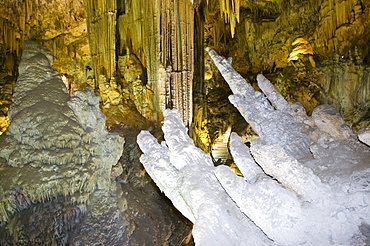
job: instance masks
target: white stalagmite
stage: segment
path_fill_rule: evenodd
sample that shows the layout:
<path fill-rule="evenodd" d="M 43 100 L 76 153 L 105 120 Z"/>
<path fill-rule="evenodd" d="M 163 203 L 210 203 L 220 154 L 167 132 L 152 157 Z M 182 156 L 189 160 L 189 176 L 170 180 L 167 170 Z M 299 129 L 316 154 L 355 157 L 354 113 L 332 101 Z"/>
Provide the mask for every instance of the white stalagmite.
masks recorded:
<path fill-rule="evenodd" d="M 332 107 L 327 105 L 320 106 L 313 117 L 308 117 L 300 104 L 286 102 L 269 81 L 260 74 L 257 79 L 265 95 L 256 91 L 232 68 L 229 62 L 223 59 L 213 50 L 207 49 L 234 94 L 229 98 L 260 137 L 252 141 L 250 150 L 234 132 L 231 136 L 230 150 L 244 177 L 239 177 L 226 166 L 213 167 L 209 157 L 195 146 L 187 134 L 187 130 L 181 121 L 179 113 L 175 110 L 166 110 L 165 121 L 163 128 L 166 142 L 159 144 L 146 132 L 142 132 L 138 137 L 138 143 L 144 154 L 140 159 L 154 180 L 180 211 L 194 223 L 193 233 L 196 245 L 365 245 L 370 239 L 370 185 L 370 148 L 359 141 L 349 126 L 343 125 L 343 121 Z M 358 137 L 366 143 L 367 131 L 362 130 Z"/>
<path fill-rule="evenodd" d="M 111 167 L 116 164 L 123 151 L 124 139 L 117 134 L 108 133 L 105 127 L 105 117 L 99 109 L 99 96 L 95 94 L 92 88 L 75 92 L 74 97 L 70 97 L 58 72 L 51 67 L 52 61 L 52 52 L 32 41 L 26 41 L 19 69 L 19 76 L 9 114 L 12 120 L 11 124 L 7 130 L 0 138 L 0 225 L 6 224 L 14 213 L 27 208 L 33 203 L 44 202 L 60 195 L 67 196 L 73 202 L 86 204 L 91 192 L 97 189 L 109 192 L 114 189 L 111 184 L 110 175 Z M 16 190 L 20 191 L 23 196 L 29 199 L 27 203 L 21 200 Z"/>
<path fill-rule="evenodd" d="M 138 143 L 141 149 L 144 153 L 140 159 L 146 169 L 158 186 L 172 201 L 175 207 L 185 215 L 188 219 L 194 223 L 193 235 L 196 245 L 243 245 L 247 244 L 252 245 L 270 245 L 271 241 L 246 217 L 242 213 L 226 193 L 218 181 L 214 173 L 213 163 L 210 157 L 198 148 L 194 146 L 193 142 L 187 134 L 187 130 L 181 120 L 180 113 L 176 110 L 171 110 L 167 109 L 165 112 L 165 119 L 163 127 L 166 142 L 157 143 L 154 137 L 147 131 L 142 131 L 138 136 Z"/>
<path fill-rule="evenodd" d="M 285 101 L 282 97 L 277 95 L 277 91 L 273 87 L 268 85 L 267 80 L 261 75 L 257 76 L 258 83 L 262 85 L 265 90 L 266 95 L 272 98 L 267 97 L 259 91 L 255 91 L 251 85 L 239 74 L 235 70 L 228 61 L 219 56 L 214 50 L 208 48 L 206 49 L 218 68 L 222 75 L 228 83 L 234 95 L 229 96 L 230 101 L 240 112 L 245 119 L 266 144 L 273 144 L 280 143 L 289 155 L 299 158 L 309 157 L 311 155 L 309 148 L 310 140 L 307 135 L 306 128 L 294 120 L 294 116 L 290 110 L 279 110 L 288 107 L 289 103 Z M 275 111 L 270 101 L 279 109 Z M 295 128 L 295 131 L 291 131 L 290 128 Z"/>
<path fill-rule="evenodd" d="M 254 183 L 257 179 L 261 177 L 265 177 L 266 175 L 261 168 L 257 165 L 256 165 L 254 160 L 250 153 L 250 149 L 244 143 L 241 137 L 237 135 L 237 134 L 233 132 L 230 137 L 230 151 L 234 161 L 243 175 L 245 180 L 249 182 L 250 183 Z"/>
<path fill-rule="evenodd" d="M 285 110 L 289 110 L 289 104 L 283 97 L 274 87 L 264 76 L 260 74 L 260 75 L 257 76 L 258 85 L 262 91 L 267 97 L 272 105 L 272 106 L 278 110 L 284 111 Z"/>
<path fill-rule="evenodd" d="M 267 236 L 275 241 L 279 244 L 292 245 L 298 245 L 306 242 L 307 238 L 305 234 L 305 226 L 306 220 L 301 207 L 301 203 L 296 195 L 291 191 L 281 186 L 274 180 L 266 176 L 258 180 L 253 184 L 247 183 L 243 178 L 237 177 L 227 166 L 220 166 L 216 168 L 216 175 L 222 186 L 231 197 L 243 213 L 247 216 L 266 233 Z"/>

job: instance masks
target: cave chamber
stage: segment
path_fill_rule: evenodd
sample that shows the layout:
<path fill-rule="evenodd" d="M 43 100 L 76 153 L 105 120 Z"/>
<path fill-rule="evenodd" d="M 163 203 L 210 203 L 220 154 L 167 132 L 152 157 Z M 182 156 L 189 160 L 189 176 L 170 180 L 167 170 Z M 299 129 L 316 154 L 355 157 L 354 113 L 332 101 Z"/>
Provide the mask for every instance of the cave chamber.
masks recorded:
<path fill-rule="evenodd" d="M 162 126 L 166 109 L 176 109 L 196 146 L 211 156 L 214 166 L 226 165 L 242 176 L 230 152 L 230 139 L 235 131 L 247 146 L 259 136 L 227 98 L 232 91 L 205 48 L 210 47 L 227 60 L 244 79 L 257 91 L 261 91 L 256 76 L 262 73 L 289 103 L 300 102 L 309 117 L 317 106 L 324 104 L 333 105 L 344 119 L 343 125 L 352 127 L 355 132 L 370 125 L 370 0 L 315 0 L 309 1 L 257 0 L 73 0 L 8 0 L 0 2 L 0 172 L 1 183 L 0 226 L 0 245 L 83 245 L 87 243 L 114 245 L 192 245 L 192 223 L 177 211 L 156 186 L 140 162 L 141 151 L 135 142 L 140 130 L 148 130 L 159 140 L 163 140 Z"/>

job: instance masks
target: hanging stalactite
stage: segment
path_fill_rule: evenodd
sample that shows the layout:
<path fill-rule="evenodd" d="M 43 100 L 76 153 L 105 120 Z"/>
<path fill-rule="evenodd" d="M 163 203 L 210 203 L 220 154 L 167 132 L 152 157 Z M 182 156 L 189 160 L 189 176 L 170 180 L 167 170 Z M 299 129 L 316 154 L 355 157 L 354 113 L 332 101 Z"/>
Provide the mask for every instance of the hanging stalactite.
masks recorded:
<path fill-rule="evenodd" d="M 192 88 L 194 67 L 193 63 L 194 49 L 194 25 L 193 20 L 194 12 L 193 5 L 190 0 L 173 0 L 159 1 L 157 0 L 149 2 L 143 0 L 139 1 L 126 2 L 120 13 L 118 20 L 120 54 L 125 54 L 127 50 L 136 55 L 145 68 L 147 80 L 146 87 L 154 93 L 153 101 L 154 111 L 151 120 L 160 123 L 163 119 L 163 112 L 166 107 L 175 107 L 179 109 L 184 120 L 188 125 L 191 121 L 192 113 Z"/>

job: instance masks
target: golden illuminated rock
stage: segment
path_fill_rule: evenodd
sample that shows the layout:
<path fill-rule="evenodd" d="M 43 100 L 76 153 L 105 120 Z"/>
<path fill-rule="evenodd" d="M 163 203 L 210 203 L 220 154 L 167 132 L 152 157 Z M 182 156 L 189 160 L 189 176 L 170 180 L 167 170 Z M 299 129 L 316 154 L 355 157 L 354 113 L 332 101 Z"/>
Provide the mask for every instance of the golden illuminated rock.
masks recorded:
<path fill-rule="evenodd" d="M 127 53 L 126 55 L 119 57 L 118 62 L 118 67 L 120 72 L 123 77 L 123 83 L 125 88 L 127 89 L 126 100 L 129 99 L 133 100 L 134 104 L 135 104 L 137 109 L 143 117 L 153 122 L 157 121 L 156 120 L 154 112 L 154 95 L 153 91 L 148 88 L 144 83 L 145 75 L 143 71 L 142 65 L 138 59 L 134 54 Z"/>
<path fill-rule="evenodd" d="M 6 116 L 0 116 L 0 135 L 6 130 L 10 123 L 10 121 L 8 117 Z"/>
<path fill-rule="evenodd" d="M 102 86 L 100 80 L 104 76 L 109 86 L 99 93 L 101 97 L 109 90 L 110 100 L 114 97 L 118 100 L 118 94 L 133 93 L 129 88 L 122 87 L 117 91 L 115 86 L 121 87 L 123 83 L 117 76 L 119 57 L 126 55 L 126 50 L 135 55 L 142 66 L 142 85 L 138 82 L 135 106 L 142 116 L 157 124 L 161 123 L 163 110 L 167 107 L 174 107 L 178 108 L 187 125 L 192 122 L 193 112 L 199 106 L 192 106 L 193 99 L 192 90 L 201 91 L 213 77 L 217 79 L 216 71 L 201 67 L 203 63 L 203 44 L 217 48 L 221 54 L 233 57 L 233 65 L 244 75 L 252 75 L 264 71 L 272 74 L 270 78 L 278 83 L 277 85 L 287 99 L 301 101 L 309 113 L 321 102 L 331 103 L 338 107 L 346 120 L 351 120 L 349 115 L 355 114 L 355 123 L 360 124 L 366 120 L 366 97 L 368 96 L 366 70 L 368 66 L 368 45 L 369 5 L 368 1 L 359 2 L 354 0 L 344 1 L 327 0 L 298 2 L 229 0 L 209 1 L 172 0 L 160 1 L 120 1 L 112 3 L 108 1 L 98 0 L 80 1 L 82 0 L 47 2 L 43 0 L 36 2 L 32 0 L 21 2 L 14 0 L 0 3 L 0 31 L 4 34 L 0 39 L 0 51 L 2 59 L 6 60 L 0 66 L 7 71 L 12 71 L 19 61 L 20 47 L 25 39 L 33 38 L 44 44 L 52 51 L 55 58 L 54 65 L 61 73 L 66 75 L 71 91 L 83 88 L 88 84 L 97 90 Z M 334 71 L 326 71 L 330 58 L 338 57 L 347 61 L 356 60 L 354 65 L 362 67 L 355 77 L 348 78 L 356 81 L 351 87 L 351 98 L 357 97 L 355 102 L 340 99 L 347 96 L 340 92 L 347 82 L 335 82 Z M 198 71 L 204 75 L 207 82 L 192 79 Z M 279 77 L 279 73 L 287 67 L 295 72 L 283 72 L 284 78 Z M 344 68 L 340 73 L 353 73 L 353 69 Z M 323 76 L 319 79 L 317 75 L 323 71 Z M 203 102 L 199 107 L 205 107 Z"/>
<path fill-rule="evenodd" d="M 300 54 L 305 55 L 307 54 L 312 55 L 314 54 L 312 48 L 312 47 L 308 42 L 307 40 L 301 37 L 293 41 L 291 45 L 292 46 L 292 50 L 290 54 L 289 55 L 288 62 L 292 60 L 298 60 Z M 309 60 L 313 62 L 311 65 L 314 67 L 315 67 L 315 65 L 313 61 L 313 59 Z"/>
<path fill-rule="evenodd" d="M 174 107 L 178 108 L 186 124 L 190 124 L 192 120 L 192 91 L 194 67 L 194 23 L 193 19 L 194 11 L 193 4 L 189 1 L 170 0 L 162 1 L 147 1 L 141 0 L 139 1 L 125 2 L 118 11 L 119 15 L 118 20 L 118 30 L 120 37 L 120 52 L 123 56 L 126 50 L 129 50 L 131 54 L 135 54 L 138 60 L 145 69 L 144 74 L 145 80 L 141 79 L 144 85 L 150 90 L 147 96 L 148 100 L 152 97 L 152 102 L 147 107 L 153 107 L 153 116 L 159 124 L 163 119 L 163 112 L 166 107 Z M 138 106 L 138 110 L 142 112 L 142 106 Z M 153 98 L 150 94 L 151 90 L 153 93 Z M 143 104 L 148 104 L 146 100 Z"/>
<path fill-rule="evenodd" d="M 116 48 L 115 45 L 116 41 L 115 39 L 116 17 L 116 2 L 100 0 L 89 0 L 85 2 L 86 14 L 87 18 L 86 19 L 89 36 L 88 35 L 91 55 L 95 77 L 100 85 L 102 82 L 103 75 L 108 82 L 114 77 L 115 67 L 115 52 Z"/>

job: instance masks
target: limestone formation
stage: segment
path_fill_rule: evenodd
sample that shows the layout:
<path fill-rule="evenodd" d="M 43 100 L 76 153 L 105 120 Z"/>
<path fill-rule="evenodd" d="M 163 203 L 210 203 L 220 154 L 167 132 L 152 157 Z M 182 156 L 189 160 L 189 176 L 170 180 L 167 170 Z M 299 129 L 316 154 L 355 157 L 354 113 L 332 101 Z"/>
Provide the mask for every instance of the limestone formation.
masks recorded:
<path fill-rule="evenodd" d="M 312 153 L 330 160 L 321 150 L 331 146 L 332 140 L 343 141 L 358 137 L 361 142 L 368 143 L 366 131 L 360 131 L 357 137 L 351 126 L 357 130 L 363 127 L 369 126 L 370 60 L 368 41 L 370 37 L 370 0 L 314 0 L 310 1 L 222 0 L 138 0 L 134 1 L 80 0 L 7 0 L 0 2 L 0 134 L 6 130 L 11 118 L 20 121 L 16 115 L 27 104 L 32 104 L 39 95 L 47 94 L 46 90 L 24 97 L 24 104 L 16 99 L 22 92 L 19 88 L 8 118 L 8 112 L 14 88 L 24 40 L 33 39 L 49 48 L 54 56 L 53 67 L 62 73 L 71 96 L 74 90 L 85 88 L 88 83 L 100 97 L 100 108 L 107 118 L 106 125 L 118 124 L 141 129 L 162 125 L 164 108 L 177 108 L 197 145 L 207 152 L 222 153 L 222 159 L 228 159 L 227 139 L 231 129 L 239 134 L 247 143 L 257 136 L 228 101 L 230 90 L 204 50 L 204 46 L 210 46 L 226 57 L 232 56 L 234 68 L 245 78 L 249 79 L 254 90 L 258 87 L 256 77 L 262 71 L 288 102 L 298 101 L 303 104 L 282 102 L 272 87 L 265 88 L 264 93 L 270 97 L 266 112 L 268 116 L 283 117 L 287 123 L 283 126 L 259 117 L 265 126 L 275 129 L 267 132 L 263 126 L 258 133 L 265 143 L 279 143 L 272 135 L 279 135 L 287 144 L 283 147 L 289 156 L 293 155 L 297 158 L 310 157 Z M 37 139 L 42 134 L 51 138 L 58 135 L 43 130 L 41 134 L 35 133 L 26 139 L 20 139 L 32 147 L 39 144 L 50 145 L 43 141 L 48 137 Z M 134 64 L 123 63 L 127 70 L 134 70 L 133 77 L 121 68 L 122 57 L 135 60 Z M 289 126 L 303 126 L 294 136 L 284 133 Z M 10 131 L 17 135 L 22 129 L 17 124 L 35 125 L 28 122 L 16 123 Z M 337 112 L 330 112 L 330 106 L 315 107 L 321 104 L 327 104 L 336 107 L 345 121 L 337 117 Z M 77 148 L 70 159 L 76 154 L 82 160 L 86 160 L 85 152 Z M 74 146 L 77 138 L 67 143 L 61 138 L 58 146 Z M 52 154 L 36 152 L 33 159 Z M 291 109 L 276 111 L 283 104 L 287 104 Z M 17 163 L 18 155 L 14 154 L 10 158 L 11 163 Z M 321 123 L 322 116 L 333 125 Z M 72 130 L 82 134 L 78 127 L 70 126 Z M 260 76 L 259 84 L 269 86 Z M 297 142 L 302 149 L 296 150 L 293 143 Z M 257 129 L 261 124 L 254 124 L 253 129 Z M 65 209 L 75 210 L 65 205 Z M 289 115 L 290 110 L 296 113 Z M 303 148 L 300 141 L 305 143 Z"/>
<path fill-rule="evenodd" d="M 321 104 L 330 104 L 337 108 L 346 122 L 353 125 L 356 129 L 368 126 L 368 117 L 369 79 L 369 50 L 366 42 L 369 36 L 369 21 L 367 17 L 370 10 L 368 2 L 327 0 L 321 1 L 292 2 L 282 1 L 240 1 L 240 9 L 229 8 L 228 15 L 222 15 L 226 7 L 220 2 L 228 2 L 236 7 L 238 1 L 208 1 L 205 7 L 205 45 L 214 48 L 225 57 L 232 56 L 235 69 L 253 83 L 257 74 L 263 72 L 276 85 L 280 93 L 291 102 L 302 102 L 309 115 L 315 107 Z M 236 23 L 234 31 L 231 24 L 223 22 L 222 16 L 237 16 L 238 10 L 240 19 Z M 218 72 L 213 70 L 213 76 Z M 234 32 L 235 38 L 230 33 Z"/>
<path fill-rule="evenodd" d="M 140 114 L 147 119 L 153 122 L 157 121 L 156 120 L 154 112 L 154 104 L 153 106 L 154 99 L 154 95 L 153 91 L 149 89 L 145 83 L 145 74 L 143 70 L 143 67 L 140 61 L 134 54 L 130 54 L 128 50 L 126 55 L 119 57 L 118 62 L 118 67 L 120 72 L 124 79 L 123 83 L 125 90 L 122 94 L 124 94 L 125 100 L 132 100 Z"/>
<path fill-rule="evenodd" d="M 148 89 L 154 93 L 152 97 L 153 113 L 157 123 L 160 123 L 163 119 L 163 112 L 166 107 L 175 107 L 179 109 L 186 124 L 190 124 L 192 120 L 192 95 L 194 67 L 194 11 L 193 4 L 188 0 L 184 1 L 174 0 L 159 1 L 155 0 L 150 2 L 141 0 L 140 1 L 124 2 L 118 10 L 119 14 L 117 25 L 120 38 L 119 42 L 120 46 L 119 54 L 125 55 L 125 51 L 129 48 L 131 54 L 135 54 L 145 69 L 146 77 L 146 81 L 141 79 L 143 83 Z"/>
<path fill-rule="evenodd" d="M 193 145 L 193 142 L 187 134 L 187 130 L 181 119 L 179 112 L 175 110 L 165 110 L 165 119 L 163 130 L 165 137 L 165 141 L 160 144 L 157 141 L 148 131 L 142 131 L 138 136 L 138 143 L 144 154 L 141 156 L 140 160 L 161 191 L 165 193 L 171 200 L 175 207 L 185 216 L 194 223 L 193 233 L 195 245 L 271 245 L 272 243 L 248 218 L 243 215 L 223 189 L 213 172 L 214 169 L 211 157 Z"/>
<path fill-rule="evenodd" d="M 58 72 L 51 67 L 52 61 L 51 53 L 45 48 L 32 41 L 26 41 L 24 50 L 19 68 L 19 74 L 12 104 L 8 114 L 13 121 L 7 130 L 1 137 L 0 143 L 1 147 L 0 155 L 1 171 L 0 210 L 2 231 L 9 235 L 9 241 L 20 245 L 31 243 L 42 242 L 48 244 L 62 244 L 68 237 L 68 225 L 59 224 L 61 230 L 57 229 L 58 220 L 50 224 L 44 239 L 39 238 L 37 230 L 29 234 L 24 230 L 24 226 L 31 222 L 23 221 L 18 223 L 16 213 L 37 206 L 55 201 L 63 201 L 60 206 L 65 207 L 69 206 L 73 213 L 61 212 L 67 221 L 86 212 L 86 204 L 94 191 L 108 194 L 115 194 L 116 189 L 110 178 L 111 167 L 116 164 L 122 153 L 124 140 L 119 134 L 108 133 L 105 127 L 105 117 L 99 109 L 99 96 L 95 94 L 91 88 L 75 92 L 75 96 L 70 98 Z M 57 214 L 52 208 L 46 216 L 52 218 Z M 119 198 L 113 195 L 112 206 L 118 202 Z M 11 230 L 7 226 L 19 223 Z M 5 235 L 1 240 L 7 239 Z"/>
<path fill-rule="evenodd" d="M 368 145 L 369 147 L 370 145 L 370 128 L 365 128 L 361 129 L 358 133 L 358 137 L 360 141 Z"/>
<path fill-rule="evenodd" d="M 13 63 L 12 67 L 5 68 L 14 71 L 15 75 L 19 63 L 24 41 L 31 39 L 36 39 L 52 50 L 55 59 L 54 66 L 61 73 L 70 75 L 80 86 L 85 78 L 84 68 L 88 63 L 90 53 L 88 45 L 84 6 L 83 2 L 79 0 L 73 0 L 68 2 L 62 1 L 51 1 L 41 0 L 39 1 L 27 0 L 22 2 L 16 1 L 8 1 L 0 3 L 0 33 L 3 33 L 0 37 L 0 57 Z"/>
<path fill-rule="evenodd" d="M 244 78 L 236 72 L 228 61 L 223 59 L 216 54 L 214 50 L 208 48 L 207 50 L 225 79 L 229 84 L 234 94 L 228 98 L 240 112 L 247 122 L 251 125 L 253 129 L 263 140 L 270 144 L 279 142 L 283 143 L 284 149 L 289 153 L 299 158 L 310 156 L 309 148 L 310 140 L 307 136 L 305 127 L 295 121 L 290 109 L 289 104 L 269 83 L 261 74 L 257 78 L 259 85 L 266 95 L 254 90 L 250 84 L 246 82 Z M 295 132 L 288 131 L 293 127 L 297 128 Z"/>
<path fill-rule="evenodd" d="M 104 75 L 100 75 L 99 90 L 102 99 L 101 108 L 102 112 L 106 115 L 107 119 L 106 123 L 108 126 L 114 124 L 124 124 L 136 128 L 148 128 L 152 123 L 142 115 L 140 113 L 134 101 L 129 98 L 129 93 L 125 93 L 124 89 L 117 85 L 115 79 L 113 78 L 108 82 Z"/>
<path fill-rule="evenodd" d="M 196 245 L 285 245 L 362 245 L 369 242 L 370 204 L 368 183 L 370 176 L 370 149 L 358 140 L 355 133 L 344 123 L 335 109 L 327 105 L 319 106 L 312 117 L 305 115 L 301 105 L 287 102 L 277 92 L 269 81 L 261 74 L 257 78 L 263 93 L 254 90 L 231 66 L 229 62 L 221 58 L 214 50 L 208 50 L 234 94 L 229 98 L 259 135 L 258 139 L 252 140 L 250 149 L 245 147 L 241 139 L 232 134 L 231 151 L 244 176 L 240 178 L 226 166 L 213 167 L 210 157 L 194 146 L 176 110 L 166 111 L 163 129 L 165 142 L 158 144 L 148 132 L 142 131 L 138 138 L 138 143 L 144 153 L 141 160 L 148 172 L 160 188 L 173 202 L 176 207 L 194 223 L 193 233 Z M 359 136 L 360 139 L 366 135 L 364 130 Z M 239 234 L 244 228 L 243 235 Z"/>
<path fill-rule="evenodd" d="M 50 67 L 52 60 L 51 51 L 33 42 L 27 41 L 20 66 L 20 74 L 10 112 L 12 124 L 0 138 L 0 244 L 5 245 L 153 245 L 192 245 L 190 223 L 178 213 L 152 183 L 138 159 L 140 151 L 135 143 L 138 130 L 123 124 L 111 126 L 116 133 L 107 133 L 104 117 L 99 108 L 100 97 L 89 86 L 85 90 L 75 91 L 73 97 L 69 96 L 60 76 L 56 71 Z M 122 135 L 127 136 L 124 152 Z"/>
<path fill-rule="evenodd" d="M 268 78 L 277 85 L 282 95 L 290 101 L 301 101 L 309 115 L 317 105 L 324 103 L 334 105 L 347 123 L 352 124 L 358 129 L 368 125 L 369 52 L 367 41 L 369 37 L 369 0 L 358 1 L 354 0 L 340 1 L 336 0 L 308 1 L 245 1 L 237 0 L 197 1 L 184 0 L 119 1 L 114 3 L 105 0 L 71 1 L 57 0 L 52 2 L 44 0 L 11 0 L 0 2 L 0 90 L 11 92 L 15 81 L 23 40 L 34 39 L 51 49 L 55 58 L 54 67 L 64 75 L 71 90 L 82 89 L 88 84 L 96 91 L 105 86 L 99 93 L 102 99 L 107 92 L 117 99 L 116 93 L 127 94 L 128 88 L 115 89 L 122 86 L 123 82 L 116 65 L 127 49 L 136 56 L 143 66 L 145 76 L 137 86 L 144 89 L 140 98 L 144 100 L 143 105 L 131 104 L 115 106 L 103 112 L 115 111 L 106 118 L 112 123 L 119 123 L 128 115 L 139 114 L 159 126 L 162 121 L 162 113 L 166 107 L 177 107 L 188 125 L 194 123 L 195 132 L 204 140 L 200 143 L 205 149 L 213 148 L 205 143 L 214 141 L 214 136 L 223 135 L 227 129 L 226 124 L 219 127 L 215 116 L 205 113 L 211 107 L 205 102 L 213 95 L 208 95 L 209 81 L 204 82 L 204 45 L 216 48 L 223 55 L 233 57 L 234 65 L 243 75 L 252 78 L 262 71 L 269 73 Z M 0 124 L 5 128 L 9 121 L 6 117 L 8 101 L 1 99 L 0 111 Z M 218 78 L 217 70 L 207 71 L 207 78 Z M 138 115 L 138 127 L 143 126 L 143 119 Z M 203 126 L 212 124 L 212 129 Z M 221 101 L 227 99 L 224 93 Z M 223 118 L 233 118 L 227 115 Z M 200 118 L 192 120 L 194 116 Z"/>

